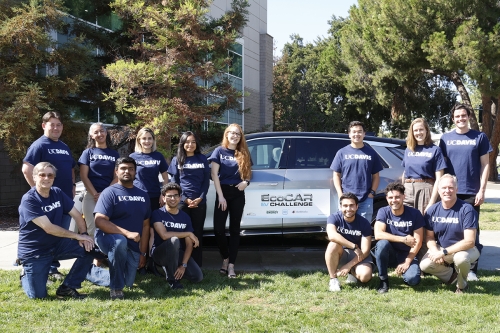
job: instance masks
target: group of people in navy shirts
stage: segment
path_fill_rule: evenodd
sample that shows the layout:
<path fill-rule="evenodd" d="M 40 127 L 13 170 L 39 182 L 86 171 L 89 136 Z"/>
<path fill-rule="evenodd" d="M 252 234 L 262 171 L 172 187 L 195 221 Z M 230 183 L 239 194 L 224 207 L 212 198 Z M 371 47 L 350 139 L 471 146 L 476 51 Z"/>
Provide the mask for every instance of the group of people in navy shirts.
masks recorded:
<path fill-rule="evenodd" d="M 29 298 L 42 298 L 47 296 L 46 284 L 49 277 L 62 278 L 57 260 L 78 258 L 55 293 L 59 297 L 84 298 L 77 290 L 84 279 L 101 286 L 109 286 L 111 299 L 124 299 L 123 288 L 132 286 L 138 269 L 147 268 L 164 276 L 172 289 L 184 288 L 179 281 L 184 278 L 196 283 L 202 280 L 202 242 L 209 184 L 212 178 L 216 192 L 214 208 L 214 231 L 222 261 L 220 272 L 230 278 L 236 277 L 235 266 L 239 245 L 241 220 L 245 203 L 245 188 L 250 185 L 252 162 L 242 129 L 235 123 L 225 129 L 221 145 L 207 159 L 200 151 L 200 142 L 192 132 L 184 132 L 180 138 L 177 153 L 169 165 L 162 154 L 156 150 L 155 134 L 151 129 L 143 128 L 137 134 L 134 153 L 122 158 L 110 145 L 110 139 L 105 126 L 98 122 L 89 128 L 88 145 L 78 161 L 85 190 L 81 214 L 73 205 L 75 187 L 74 161 L 68 146 L 59 140 L 63 127 L 60 114 L 49 111 L 42 119 L 43 136 L 32 144 L 25 157 L 22 171 L 32 188 L 21 199 L 18 260 L 22 265 L 21 284 Z M 373 200 L 379 185 L 379 173 L 383 168 L 377 153 L 363 142 L 366 130 L 361 122 L 351 122 L 349 129 L 351 144 L 338 151 L 331 165 L 334 186 L 340 198 L 339 212 L 329 216 L 327 222 L 328 245 L 325 258 L 330 277 L 329 290 L 340 291 L 339 277 L 346 277 L 345 283 L 368 282 L 372 277 L 373 266 L 377 265 L 380 281 L 378 292 L 385 293 L 389 290 L 388 268 L 392 266 L 409 286 L 420 283 L 421 271 L 435 275 L 445 283 L 456 284 L 458 294 L 468 290 L 468 281 L 477 280 L 477 263 L 480 253 L 478 218 L 479 208 L 483 202 L 488 176 L 488 155 L 492 149 L 485 134 L 468 128 L 469 109 L 459 104 L 451 112 L 456 129 L 443 135 L 439 147 L 433 144 L 427 122 L 421 118 L 415 119 L 410 126 L 403 163 L 404 168 L 403 183 L 391 183 L 385 190 L 388 206 L 379 210 L 375 219 L 374 232 L 377 244 L 371 249 Z M 229 215 L 229 240 L 226 234 L 226 221 Z M 159 174 L 163 180 L 163 186 L 159 186 Z M 107 260 L 108 270 L 102 267 Z M 72 218 L 75 227 L 69 227 Z"/>
<path fill-rule="evenodd" d="M 477 265 L 482 247 L 479 241 L 479 220 L 480 206 L 484 201 L 489 171 L 489 154 L 492 148 L 485 134 L 469 128 L 470 111 L 463 105 L 457 104 L 451 111 L 451 116 L 456 129 L 442 135 L 439 146 L 434 145 L 426 119 L 418 118 L 411 123 L 407 138 L 407 145 L 402 163 L 404 170 L 401 182 L 390 183 L 384 191 L 388 206 L 379 209 L 374 220 L 373 229 L 376 245 L 372 248 L 372 233 L 371 226 L 373 207 L 373 199 L 379 184 L 379 173 L 382 169 L 377 153 L 363 142 L 365 130 L 361 122 L 350 122 L 349 129 L 351 144 L 339 150 L 332 163 L 334 186 L 340 198 L 339 211 L 327 218 L 327 234 L 330 242 L 324 255 L 330 277 L 329 290 L 335 292 L 342 290 L 338 277 L 346 277 L 345 284 L 371 281 L 373 267 L 377 266 L 380 283 L 377 291 L 383 294 L 389 291 L 388 267 L 393 267 L 397 276 L 402 276 L 405 283 L 411 286 L 420 283 L 423 273 L 435 275 L 444 283 L 456 286 L 455 293 L 462 294 L 469 289 L 469 282 L 478 280 Z"/>
<path fill-rule="evenodd" d="M 134 153 L 122 158 L 111 146 L 108 131 L 101 122 L 90 125 L 87 147 L 79 158 L 80 176 L 85 187 L 82 205 L 83 216 L 74 206 L 75 184 L 74 161 L 69 147 L 60 140 L 63 128 L 60 115 L 56 112 L 49 112 L 42 117 L 43 135 L 30 146 L 23 162 L 23 174 L 32 188 L 23 197 L 19 206 L 20 218 L 18 261 L 23 267 L 20 278 L 23 289 L 29 298 L 43 298 L 47 296 L 46 284 L 49 276 L 62 280 L 58 260 L 73 258 L 77 259 L 56 292 L 57 297 L 85 298 L 77 291 L 84 279 L 101 286 L 109 286 L 111 299 L 124 299 L 123 289 L 133 285 L 137 271 L 147 267 L 164 276 L 172 289 L 184 288 L 180 282 L 183 277 L 195 283 L 202 280 L 202 239 L 207 204 L 206 199 L 210 178 L 214 179 L 217 194 L 215 203 L 214 228 L 222 259 L 221 272 L 231 278 L 236 277 L 234 266 L 238 251 L 241 218 L 245 201 L 244 190 L 250 183 L 251 173 L 250 155 L 240 126 L 234 123 L 226 128 L 221 146 L 207 159 L 200 151 L 200 144 L 193 132 L 184 132 L 180 138 L 177 154 L 169 165 L 162 154 L 157 151 L 154 131 L 143 127 L 137 134 Z M 224 227 L 229 213 L 229 243 Z M 161 174 L 163 186 L 158 182 Z M 75 225 L 69 225 L 72 218 Z"/>

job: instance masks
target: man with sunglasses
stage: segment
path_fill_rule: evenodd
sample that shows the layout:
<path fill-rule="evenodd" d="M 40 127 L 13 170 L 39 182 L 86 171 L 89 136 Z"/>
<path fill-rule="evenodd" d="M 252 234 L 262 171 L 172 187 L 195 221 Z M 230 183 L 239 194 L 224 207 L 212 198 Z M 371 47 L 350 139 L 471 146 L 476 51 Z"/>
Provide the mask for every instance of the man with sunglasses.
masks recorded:
<path fill-rule="evenodd" d="M 154 229 L 154 243 L 151 249 L 151 257 L 155 265 L 160 267 L 165 272 L 167 281 L 169 285 L 172 289 L 183 289 L 180 279 L 185 278 L 192 282 L 200 282 L 203 278 L 203 273 L 198 265 L 191 256 L 193 249 L 199 245 L 199 240 L 194 234 L 190 218 L 186 213 L 178 208 L 182 192 L 181 187 L 177 184 L 172 182 L 164 185 L 161 191 L 162 197 L 165 201 L 165 205 L 152 213 L 151 221 L 151 225 Z"/>
<path fill-rule="evenodd" d="M 78 210 L 74 206 L 74 201 L 57 187 L 52 187 L 57 171 L 53 165 L 47 162 L 40 162 L 34 166 L 32 177 L 35 185 L 23 196 L 19 208 L 20 223 L 18 249 L 18 259 L 23 268 L 20 278 L 22 287 L 29 298 L 43 298 L 47 297 L 46 285 L 52 261 L 77 258 L 70 271 L 55 293 L 59 297 L 69 297 L 78 299 L 86 297 L 75 290 L 81 288 L 81 282 L 86 278 L 91 282 L 104 286 L 109 284 L 109 273 L 105 270 L 92 266 L 94 242 L 86 231 L 86 224 Z M 75 219 L 80 234 L 68 230 L 62 226 L 62 214 L 68 214 Z"/>
<path fill-rule="evenodd" d="M 129 157 L 121 157 L 115 163 L 115 172 L 118 182 L 104 189 L 99 197 L 94 210 L 96 229 L 95 240 L 101 251 L 108 256 L 110 264 L 110 296 L 112 300 L 124 299 L 123 289 L 125 286 L 132 287 L 137 270 L 145 266 L 149 237 L 150 199 L 148 193 L 133 185 L 136 172 L 136 163 L 134 159 Z"/>

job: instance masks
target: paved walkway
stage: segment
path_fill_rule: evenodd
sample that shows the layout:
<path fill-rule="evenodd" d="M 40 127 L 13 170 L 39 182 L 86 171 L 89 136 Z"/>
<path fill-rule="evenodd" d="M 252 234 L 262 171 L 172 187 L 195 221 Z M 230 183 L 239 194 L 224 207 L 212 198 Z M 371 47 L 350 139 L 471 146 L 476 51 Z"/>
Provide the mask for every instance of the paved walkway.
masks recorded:
<path fill-rule="evenodd" d="M 244 250 L 239 252 L 237 265 L 236 266 L 237 270 L 250 271 L 262 271 L 266 270 L 275 271 L 280 271 L 296 269 L 301 270 L 311 270 L 326 269 L 323 250 L 299 248 L 291 248 L 275 251 L 253 250 Z M 500 271 L 500 231 L 481 231 L 480 236 L 480 241 L 484 246 L 479 264 L 479 269 Z M 0 268 L 5 270 L 20 269 L 12 264 L 16 258 L 17 251 L 18 231 L 0 231 Z M 214 249 L 206 249 L 203 255 L 204 264 L 203 269 L 209 269 L 218 270 L 221 264 L 221 260 L 218 252 Z M 486 202 L 493 203 L 500 203 L 500 184 L 489 183 L 486 193 Z M 73 260 L 61 261 L 62 268 L 70 268 L 72 264 Z M 500 221 L 500 208 L 499 210 L 499 223 Z"/>

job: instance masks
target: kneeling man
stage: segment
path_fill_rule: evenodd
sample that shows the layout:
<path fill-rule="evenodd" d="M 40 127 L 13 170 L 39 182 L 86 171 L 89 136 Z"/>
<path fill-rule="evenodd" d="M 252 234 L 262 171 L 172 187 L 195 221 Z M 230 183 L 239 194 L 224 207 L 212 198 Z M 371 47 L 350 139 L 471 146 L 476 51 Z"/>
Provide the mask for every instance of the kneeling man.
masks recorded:
<path fill-rule="evenodd" d="M 329 242 L 325 255 L 325 259 L 330 278 L 329 287 L 329 291 L 340 291 L 340 283 L 337 276 L 347 276 L 346 283 L 356 283 L 358 280 L 364 283 L 368 282 L 372 276 L 372 262 L 370 252 L 372 231 L 369 221 L 356 213 L 358 208 L 358 198 L 352 193 L 344 193 L 340 198 L 340 205 L 341 211 L 329 216 L 327 220 L 327 233 Z"/>
<path fill-rule="evenodd" d="M 52 261 L 77 258 L 68 274 L 55 293 L 59 297 L 83 298 L 87 295 L 80 294 L 75 290 L 81 288 L 81 283 L 86 277 L 91 282 L 101 285 L 107 285 L 109 281 L 109 275 L 105 270 L 92 266 L 94 241 L 87 233 L 86 224 L 81 214 L 74 206 L 74 201 L 57 187 L 52 187 L 57 170 L 50 162 L 40 162 L 34 166 L 32 175 L 35 185 L 23 196 L 19 207 L 20 223 L 18 249 L 18 257 L 23 267 L 21 274 L 21 285 L 29 298 L 45 298 L 47 294 L 46 285 Z M 64 228 L 64 214 L 68 214 L 75 219 L 80 235 Z"/>
<path fill-rule="evenodd" d="M 136 171 L 136 163 L 134 159 L 129 157 L 118 158 L 115 164 L 115 172 L 117 176 L 118 182 L 108 187 L 100 194 L 95 208 L 96 242 L 103 253 L 107 254 L 110 262 L 110 296 L 112 300 L 124 298 L 123 290 L 124 286 L 132 287 L 136 275 L 137 269 L 145 266 L 149 237 L 150 200 L 147 193 L 133 185 Z"/>
<path fill-rule="evenodd" d="M 471 205 L 457 198 L 457 177 L 445 173 L 439 180 L 438 189 L 441 201 L 430 207 L 425 214 L 425 226 L 428 251 L 422 260 L 420 267 L 424 272 L 435 275 L 442 281 L 448 284 L 456 283 L 457 288 L 455 293 L 460 294 L 468 290 L 467 277 L 473 263 L 478 259 L 480 254 L 476 246 L 476 233 L 478 226 L 478 214 Z"/>
<path fill-rule="evenodd" d="M 389 290 L 388 267 L 396 267 L 395 271 L 398 276 L 402 276 L 405 283 L 411 286 L 416 285 L 420 282 L 420 271 L 417 258 L 416 256 L 422 245 L 424 220 L 422 215 L 419 210 L 409 207 L 403 205 L 405 187 L 401 183 L 396 182 L 388 184 L 385 190 L 388 206 L 380 208 L 377 214 L 374 230 L 375 238 L 378 241 L 373 252 L 379 272 L 380 284 L 378 288 L 378 293 L 385 293 Z"/>
<path fill-rule="evenodd" d="M 168 183 L 163 186 L 161 193 L 162 197 L 165 201 L 165 205 L 152 213 L 151 221 L 151 225 L 154 229 L 154 243 L 151 250 L 151 256 L 155 264 L 162 267 L 166 274 L 166 278 L 169 284 L 172 289 L 181 289 L 184 287 L 179 282 L 183 277 L 192 282 L 200 282 L 203 278 L 203 273 L 198 265 L 191 256 L 193 249 L 199 245 L 199 240 L 193 233 L 193 227 L 189 216 L 184 212 L 178 208 L 180 201 L 181 189 L 179 185 L 175 183 Z M 183 243 L 179 239 L 184 239 Z"/>

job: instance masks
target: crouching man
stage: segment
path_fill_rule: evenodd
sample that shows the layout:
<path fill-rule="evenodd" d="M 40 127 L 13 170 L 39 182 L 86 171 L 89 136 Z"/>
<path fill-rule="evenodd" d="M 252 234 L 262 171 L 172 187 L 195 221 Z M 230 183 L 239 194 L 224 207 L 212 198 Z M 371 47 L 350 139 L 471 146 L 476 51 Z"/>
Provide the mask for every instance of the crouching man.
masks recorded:
<path fill-rule="evenodd" d="M 92 265 L 94 254 L 94 241 L 86 231 L 86 224 L 81 214 L 74 206 L 74 201 L 57 187 L 52 187 L 57 169 L 48 162 L 39 162 L 33 169 L 34 186 L 23 196 L 19 207 L 20 223 L 18 249 L 18 257 L 23 267 L 21 274 L 21 285 L 29 298 L 45 298 L 47 294 L 46 285 L 52 261 L 77 258 L 70 271 L 55 293 L 59 297 L 83 298 L 87 296 L 75 290 L 81 288 L 81 282 L 86 278 L 91 282 L 104 286 L 109 285 L 109 273 L 105 270 L 99 268 Z M 72 232 L 63 227 L 64 214 L 68 214 L 75 219 L 80 234 Z"/>
<path fill-rule="evenodd" d="M 133 185 L 136 172 L 136 163 L 134 159 L 129 157 L 118 158 L 115 164 L 115 171 L 118 181 L 117 183 L 108 187 L 100 194 L 95 208 L 96 242 L 103 253 L 107 255 L 110 262 L 110 299 L 115 300 L 124 298 L 123 287 L 132 287 L 136 276 L 137 269 L 145 266 L 149 237 L 150 200 L 147 193 Z"/>
<path fill-rule="evenodd" d="M 420 267 L 424 272 L 435 275 L 442 281 L 448 284 L 456 283 L 457 288 L 455 293 L 460 294 L 468 290 L 467 277 L 473 263 L 478 259 L 480 254 L 476 246 L 476 232 L 478 225 L 478 214 L 471 205 L 457 198 L 457 182 L 456 177 L 446 174 L 439 179 L 438 190 L 441 201 L 430 207 L 425 214 L 425 224 L 427 245 L 429 250 L 423 258 Z"/>
<path fill-rule="evenodd" d="M 191 256 L 193 249 L 199 245 L 199 240 L 193 233 L 193 227 L 189 216 L 183 211 L 178 208 L 180 201 L 181 189 L 179 185 L 175 183 L 168 183 L 163 186 L 161 193 L 165 203 L 164 207 L 154 211 L 151 218 L 151 225 L 154 229 L 154 243 L 151 250 L 151 257 L 156 265 L 161 266 L 165 273 L 169 286 L 173 289 L 182 289 L 183 287 L 180 281 L 183 277 L 192 282 L 200 282 L 203 278 L 203 273 L 198 265 Z"/>
<path fill-rule="evenodd" d="M 358 280 L 364 283 L 368 282 L 372 277 L 372 261 L 370 253 L 372 231 L 369 221 L 356 213 L 358 208 L 358 198 L 352 193 L 344 193 L 340 198 L 340 205 L 341 211 L 329 216 L 327 220 L 327 234 L 330 241 L 325 254 L 325 259 L 330 278 L 329 287 L 329 291 L 340 291 L 340 283 L 337 276 L 347 277 L 346 283 L 356 283 Z"/>
<path fill-rule="evenodd" d="M 378 240 L 373 252 L 378 269 L 380 281 L 378 289 L 378 293 L 385 293 L 389 291 L 388 267 L 396 267 L 395 271 L 398 276 L 402 276 L 405 283 L 411 286 L 417 285 L 420 281 L 420 270 L 418 261 L 416 256 L 422 246 L 424 220 L 422 215 L 419 210 L 409 207 L 403 205 L 405 187 L 400 183 L 395 182 L 389 184 L 385 190 L 388 206 L 380 208 L 377 214 L 376 220 L 374 228 L 375 239 Z"/>

